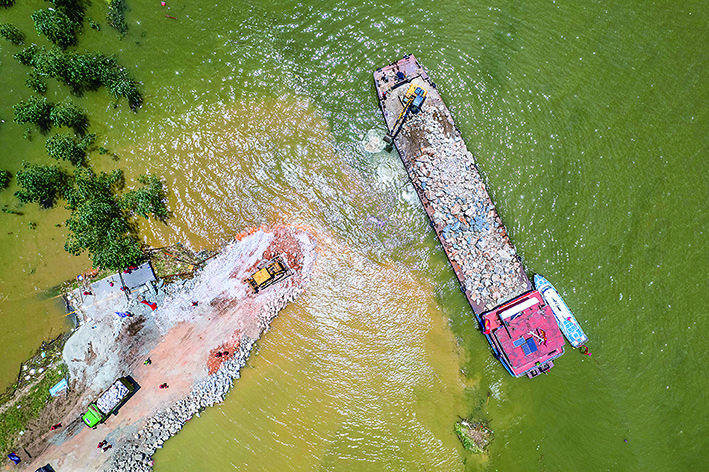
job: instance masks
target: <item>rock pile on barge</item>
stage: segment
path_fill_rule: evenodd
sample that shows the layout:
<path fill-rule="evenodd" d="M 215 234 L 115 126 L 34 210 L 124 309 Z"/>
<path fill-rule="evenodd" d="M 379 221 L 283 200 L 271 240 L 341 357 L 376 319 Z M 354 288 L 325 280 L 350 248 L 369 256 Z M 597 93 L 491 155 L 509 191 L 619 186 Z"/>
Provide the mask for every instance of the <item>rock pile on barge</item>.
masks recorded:
<path fill-rule="evenodd" d="M 374 72 L 374 77 L 382 111 L 390 131 L 402 108 L 402 98 L 410 83 L 424 87 L 429 92 L 420 113 L 409 115 L 395 141 L 397 150 L 422 203 L 461 283 L 461 287 L 476 314 L 483 313 L 531 289 L 531 285 L 513 245 L 489 195 L 475 162 L 439 93 L 425 71 L 412 55 Z"/>

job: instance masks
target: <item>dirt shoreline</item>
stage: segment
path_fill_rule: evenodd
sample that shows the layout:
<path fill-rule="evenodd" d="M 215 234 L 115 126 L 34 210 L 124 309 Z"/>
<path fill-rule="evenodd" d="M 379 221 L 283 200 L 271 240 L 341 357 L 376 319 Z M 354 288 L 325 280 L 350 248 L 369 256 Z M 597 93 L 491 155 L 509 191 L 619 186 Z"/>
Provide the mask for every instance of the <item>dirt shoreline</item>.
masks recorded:
<path fill-rule="evenodd" d="M 29 448 L 32 458 L 23 457 L 19 470 L 34 470 L 49 463 L 58 471 L 148 471 L 152 469 L 152 455 L 194 415 L 205 408 L 223 400 L 245 364 L 253 346 L 279 312 L 303 292 L 309 281 L 316 258 L 315 241 L 312 231 L 292 226 L 279 226 L 271 228 L 259 228 L 240 235 L 211 260 L 191 279 L 168 284 L 148 284 L 133 300 L 122 293 L 106 295 L 92 302 L 83 315 L 84 322 L 65 344 L 63 355 L 70 372 L 71 401 L 54 420 L 64 425 L 56 431 L 26 431 L 37 438 Z M 88 405 L 117 378 L 129 375 L 139 387 L 133 396 L 113 415 L 95 429 L 90 429 L 81 422 L 80 416 Z M 294 274 L 255 295 L 244 281 L 260 264 L 279 253 Z M 105 439 L 113 447 L 105 452 L 96 445 Z M 131 318 L 120 318 L 115 311 L 131 311 Z M 159 305 L 154 311 L 140 299 Z M 161 383 L 167 383 L 169 388 L 159 389 Z M 143 363 L 148 357 L 152 362 L 149 366 Z M 216 357 L 216 352 L 229 353 Z"/>

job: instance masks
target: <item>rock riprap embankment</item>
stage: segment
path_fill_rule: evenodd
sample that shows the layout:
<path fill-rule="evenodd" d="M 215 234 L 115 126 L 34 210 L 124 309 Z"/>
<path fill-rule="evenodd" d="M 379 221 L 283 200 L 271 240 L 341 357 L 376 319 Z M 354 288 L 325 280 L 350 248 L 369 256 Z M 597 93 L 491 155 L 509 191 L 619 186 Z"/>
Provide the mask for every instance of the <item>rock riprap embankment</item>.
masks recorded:
<path fill-rule="evenodd" d="M 239 350 L 232 358 L 222 364 L 216 373 L 195 384 L 190 394 L 185 398 L 168 407 L 161 410 L 146 421 L 145 425 L 121 446 L 116 452 L 107 470 L 118 472 L 147 472 L 152 470 L 152 456 L 168 439 L 179 432 L 187 421 L 204 409 L 218 403 L 223 402 L 228 392 L 232 388 L 234 381 L 240 378 L 240 371 L 245 365 L 255 341 L 244 337 Z"/>

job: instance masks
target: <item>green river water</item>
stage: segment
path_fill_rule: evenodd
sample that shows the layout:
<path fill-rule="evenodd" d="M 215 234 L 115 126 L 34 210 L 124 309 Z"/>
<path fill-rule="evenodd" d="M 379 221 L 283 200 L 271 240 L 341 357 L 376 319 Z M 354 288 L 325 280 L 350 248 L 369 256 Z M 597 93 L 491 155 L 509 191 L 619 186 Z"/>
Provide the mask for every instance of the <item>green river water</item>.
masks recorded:
<path fill-rule="evenodd" d="M 701 299 L 709 293 L 708 213 L 709 87 L 709 9 L 704 1 L 670 2 L 533 1 L 529 2 L 418 1 L 224 2 L 129 2 L 129 33 L 122 41 L 105 25 L 102 1 L 90 5 L 89 13 L 104 24 L 101 33 L 87 28 L 78 46 L 116 54 L 143 84 L 146 105 L 135 115 L 124 102 L 116 109 L 103 89 L 74 100 L 90 112 L 90 129 L 116 157 L 93 155 L 95 169 L 124 168 L 129 185 L 144 172 L 164 177 L 170 189 L 170 225 L 143 225 L 145 241 L 156 246 L 182 241 L 196 248 L 213 247 L 247 227 L 264 223 L 297 223 L 311 226 L 319 237 L 319 264 L 307 294 L 282 312 L 260 344 L 226 402 L 194 419 L 156 455 L 155 471 L 465 471 L 490 470 L 513 471 L 706 471 L 709 420 L 706 335 L 709 324 Z M 371 77 L 372 70 L 413 52 L 437 84 L 485 178 L 494 201 L 529 271 L 542 273 L 557 286 L 589 336 L 590 358 L 568 348 L 549 375 L 532 380 L 513 378 L 494 360 L 395 154 L 365 152 L 361 142 L 368 131 L 384 129 Z M 63 307 L 49 289 L 89 267 L 86 258 L 74 258 L 63 252 L 65 210 L 18 206 L 14 184 L 0 193 L 0 204 L 23 212 L 22 216 L 0 213 L 0 372 L 3 386 L 13 383 L 20 363 L 45 339 L 66 329 Z M 48 163 L 41 135 L 24 141 L 22 127 L 13 123 L 11 105 L 31 94 L 23 84 L 27 70 L 10 57 L 18 48 L 0 42 L 0 167 L 16 172 L 22 160 Z M 487 456 L 466 455 L 453 432 L 454 421 L 465 415 L 489 419 L 496 436 Z M 34 41 L 29 12 L 49 5 L 39 0 L 26 0 L 0 12 L 0 21 L 16 24 Z M 54 80 L 47 95 L 56 102 L 67 94 Z"/>

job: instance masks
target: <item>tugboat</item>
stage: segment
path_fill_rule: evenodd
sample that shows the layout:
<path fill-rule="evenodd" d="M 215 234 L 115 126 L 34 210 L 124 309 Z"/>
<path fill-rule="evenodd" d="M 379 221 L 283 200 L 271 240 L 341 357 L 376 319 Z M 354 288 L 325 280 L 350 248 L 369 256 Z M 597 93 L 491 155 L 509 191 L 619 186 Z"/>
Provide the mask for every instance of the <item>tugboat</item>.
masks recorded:
<path fill-rule="evenodd" d="M 517 377 L 527 376 L 533 378 L 553 368 L 553 360 L 564 353 L 564 340 L 555 321 L 554 315 L 550 306 L 546 304 L 542 296 L 536 289 L 516 298 L 511 301 L 481 315 L 478 319 L 495 356 L 512 376 Z"/>

